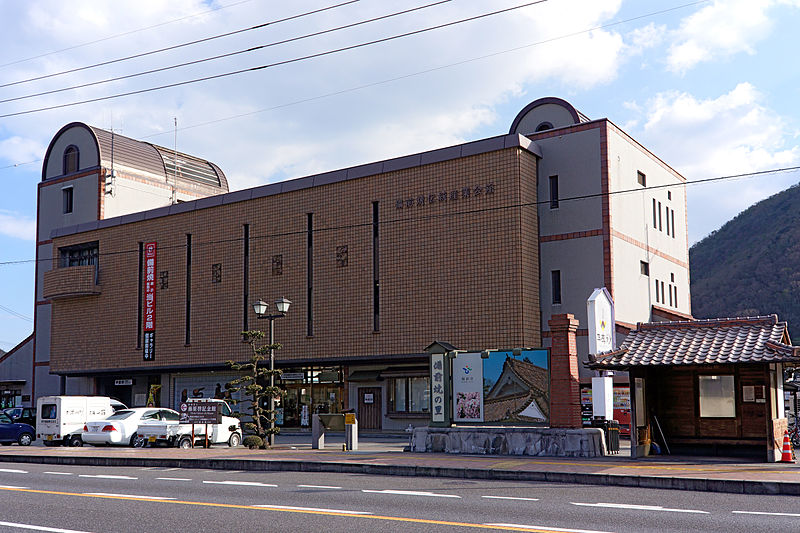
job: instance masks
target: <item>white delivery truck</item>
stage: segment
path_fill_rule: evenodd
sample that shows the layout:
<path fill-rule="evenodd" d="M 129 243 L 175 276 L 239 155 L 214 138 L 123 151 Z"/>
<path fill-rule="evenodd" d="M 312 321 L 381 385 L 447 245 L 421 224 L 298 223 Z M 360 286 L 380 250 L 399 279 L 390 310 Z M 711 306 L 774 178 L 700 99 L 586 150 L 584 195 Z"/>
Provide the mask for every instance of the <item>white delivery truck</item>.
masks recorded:
<path fill-rule="evenodd" d="M 81 433 L 86 422 L 105 419 L 117 410 L 126 408 L 122 403 L 109 397 L 95 396 L 45 396 L 39 398 L 37 402 L 37 418 L 36 427 L 37 437 L 47 446 L 63 445 L 68 446 L 82 446 Z"/>
<path fill-rule="evenodd" d="M 139 446 L 154 445 L 159 442 L 165 442 L 170 445 L 186 448 L 206 444 L 206 427 L 208 432 L 207 439 L 208 444 L 227 444 L 232 447 L 238 446 L 242 441 L 242 432 L 239 419 L 233 416 L 232 411 L 225 400 L 201 398 L 191 399 L 179 406 L 180 421 L 149 421 L 138 426 L 137 433 L 139 439 L 135 445 Z M 193 407 L 198 405 L 207 406 L 208 420 L 219 420 L 218 423 L 204 423 Z M 193 424 L 192 419 L 196 417 L 198 421 Z M 191 439 L 194 434 L 194 443 Z"/>

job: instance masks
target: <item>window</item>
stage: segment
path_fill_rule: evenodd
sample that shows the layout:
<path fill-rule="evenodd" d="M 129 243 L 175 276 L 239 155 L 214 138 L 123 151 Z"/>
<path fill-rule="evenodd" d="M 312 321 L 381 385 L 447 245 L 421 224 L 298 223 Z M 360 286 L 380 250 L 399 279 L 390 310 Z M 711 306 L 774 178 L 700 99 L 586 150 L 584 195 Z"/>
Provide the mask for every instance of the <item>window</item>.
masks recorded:
<path fill-rule="evenodd" d="M 536 128 L 535 132 L 539 132 L 548 130 L 553 129 L 553 125 L 549 122 L 544 122 L 540 123 Z"/>
<path fill-rule="evenodd" d="M 57 418 L 57 414 L 58 412 L 56 404 L 42 404 L 41 408 L 40 417 L 42 419 L 46 419 L 51 420 Z"/>
<path fill-rule="evenodd" d="M 642 275 L 649 276 L 649 263 L 645 261 L 640 261 L 640 272 Z"/>
<path fill-rule="evenodd" d="M 561 286 L 561 277 L 560 270 L 551 271 L 551 279 L 552 301 L 552 305 L 559 305 L 562 303 Z"/>
<path fill-rule="evenodd" d="M 60 264 L 61 268 L 67 267 L 89 265 L 98 265 L 99 245 L 96 241 L 94 242 L 59 248 Z"/>
<path fill-rule="evenodd" d="M 670 234 L 670 212 L 671 210 L 667 207 L 665 207 L 666 219 L 667 222 L 666 227 L 666 232 L 669 237 Z"/>
<path fill-rule="evenodd" d="M 675 238 L 675 219 L 674 215 L 675 213 L 673 209 L 671 215 L 672 237 Z"/>
<path fill-rule="evenodd" d="M 662 231 L 662 206 L 661 202 L 658 202 L 658 227 L 659 231 Z"/>
<path fill-rule="evenodd" d="M 653 202 L 653 207 L 652 211 L 653 215 L 653 228 L 656 229 L 657 227 L 657 221 L 656 200 L 654 197 Z"/>
<path fill-rule="evenodd" d="M 667 199 L 670 200 L 672 199 L 671 191 L 667 191 Z"/>
<path fill-rule="evenodd" d="M 73 145 L 69 145 L 65 150 L 63 156 L 63 174 L 68 174 L 73 173 L 78 171 L 79 167 L 79 150 L 77 146 Z"/>
<path fill-rule="evenodd" d="M 660 303 L 659 294 L 659 281 L 657 280 L 655 280 L 655 295 L 656 303 Z"/>
<path fill-rule="evenodd" d="M 550 209 L 557 209 L 559 206 L 559 198 L 558 177 L 557 175 L 549 177 L 550 189 Z"/>
<path fill-rule="evenodd" d="M 396 412 L 421 413 L 428 413 L 430 410 L 430 386 L 429 377 L 409 377 L 407 378 L 396 378 L 392 379 L 390 402 L 390 409 Z"/>
<path fill-rule="evenodd" d="M 637 179 L 638 183 L 644 187 L 646 187 L 646 176 L 643 172 L 639 171 L 637 171 Z"/>
<path fill-rule="evenodd" d="M 661 294 L 661 303 L 666 303 L 665 296 L 665 285 L 663 281 L 660 282 Z"/>
<path fill-rule="evenodd" d="M 732 418 L 736 417 L 735 400 L 734 376 L 730 375 L 705 375 L 703 376 L 698 376 L 698 388 L 700 412 L 700 417 L 713 417 Z"/>
<path fill-rule="evenodd" d="M 69 186 L 62 189 L 62 199 L 63 213 L 66 214 L 72 213 L 73 209 L 73 187 Z"/>

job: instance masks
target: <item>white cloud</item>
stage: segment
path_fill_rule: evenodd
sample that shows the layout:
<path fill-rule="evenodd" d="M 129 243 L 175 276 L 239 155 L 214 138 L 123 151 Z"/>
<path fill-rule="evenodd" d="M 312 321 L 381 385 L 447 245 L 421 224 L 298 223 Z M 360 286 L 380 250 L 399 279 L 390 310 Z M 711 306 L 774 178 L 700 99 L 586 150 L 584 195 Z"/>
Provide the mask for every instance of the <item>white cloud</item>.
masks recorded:
<path fill-rule="evenodd" d="M 715 98 L 701 99 L 684 92 L 660 93 L 644 106 L 643 141 L 658 154 L 691 181 L 701 179 L 746 173 L 797 165 L 800 160 L 800 147 L 785 120 L 776 112 L 763 104 L 764 97 L 750 83 L 741 83 L 732 90 Z M 722 224 L 750 205 L 791 185 L 797 178 L 792 175 L 772 175 L 763 177 L 722 182 L 689 189 L 691 241 L 696 240 Z"/>
<path fill-rule="evenodd" d="M 667 63 L 669 70 L 682 74 L 701 63 L 742 53 L 754 54 L 754 44 L 768 36 L 773 24 L 767 15 L 767 10 L 777 2 L 771 0 L 716 0 L 713 4 L 703 8 L 684 19 L 679 28 L 672 33 L 673 42 L 669 48 Z"/>
<path fill-rule="evenodd" d="M 18 213 L 4 211 L 0 211 L 0 235 L 4 235 L 10 237 L 18 239 L 33 241 L 35 240 L 35 220 L 26 216 L 22 216 Z"/>
<path fill-rule="evenodd" d="M 13 164 L 25 163 L 37 160 L 42 158 L 46 147 L 36 140 L 24 138 L 19 136 L 13 136 L 0 140 L 0 159 L 4 159 L 9 161 Z"/>

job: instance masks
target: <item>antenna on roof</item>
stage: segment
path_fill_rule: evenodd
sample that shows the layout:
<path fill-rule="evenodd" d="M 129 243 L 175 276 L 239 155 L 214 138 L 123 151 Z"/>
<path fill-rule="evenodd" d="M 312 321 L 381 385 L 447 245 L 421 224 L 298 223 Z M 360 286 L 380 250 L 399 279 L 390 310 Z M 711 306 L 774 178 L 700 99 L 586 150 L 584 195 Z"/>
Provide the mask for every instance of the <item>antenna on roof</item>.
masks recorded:
<path fill-rule="evenodd" d="M 171 198 L 170 200 L 171 204 L 175 204 L 177 202 L 176 193 L 177 177 L 178 171 L 177 148 L 177 117 L 174 117 L 174 167 L 173 182 L 171 192 Z"/>

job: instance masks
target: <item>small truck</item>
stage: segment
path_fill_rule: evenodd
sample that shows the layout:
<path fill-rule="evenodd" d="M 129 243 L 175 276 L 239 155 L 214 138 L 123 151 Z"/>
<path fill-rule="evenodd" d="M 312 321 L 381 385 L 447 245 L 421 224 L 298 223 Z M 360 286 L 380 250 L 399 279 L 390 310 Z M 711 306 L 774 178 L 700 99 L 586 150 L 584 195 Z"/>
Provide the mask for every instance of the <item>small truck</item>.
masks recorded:
<path fill-rule="evenodd" d="M 178 421 L 171 421 L 149 422 L 139 425 L 137 431 L 138 439 L 134 446 L 155 445 L 159 443 L 164 443 L 182 448 L 189 448 L 197 446 L 226 443 L 232 447 L 238 446 L 242 440 L 242 432 L 239 419 L 234 417 L 230 408 L 224 400 L 216 399 L 190 399 L 178 408 L 182 418 Z M 205 423 L 201 421 L 192 424 L 190 413 L 195 411 L 200 406 L 215 414 L 213 423 Z"/>

